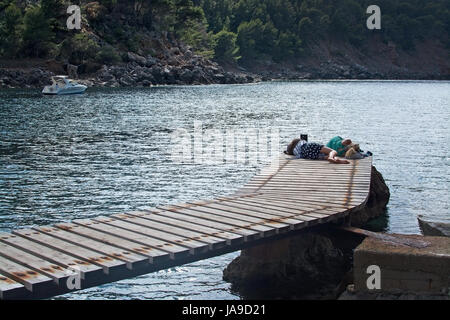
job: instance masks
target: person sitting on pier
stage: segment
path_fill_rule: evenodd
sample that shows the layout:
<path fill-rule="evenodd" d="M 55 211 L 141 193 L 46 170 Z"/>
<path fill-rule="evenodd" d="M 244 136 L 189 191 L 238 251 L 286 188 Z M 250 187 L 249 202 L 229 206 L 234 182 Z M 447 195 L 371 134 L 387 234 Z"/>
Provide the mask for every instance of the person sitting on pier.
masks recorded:
<path fill-rule="evenodd" d="M 332 163 L 348 164 L 350 161 L 339 159 L 337 157 L 337 151 L 318 143 L 310 143 L 305 140 L 298 139 L 294 139 L 287 147 L 287 149 L 284 153 L 289 155 L 293 155 L 297 158 L 305 159 L 320 160 L 327 160 Z"/>

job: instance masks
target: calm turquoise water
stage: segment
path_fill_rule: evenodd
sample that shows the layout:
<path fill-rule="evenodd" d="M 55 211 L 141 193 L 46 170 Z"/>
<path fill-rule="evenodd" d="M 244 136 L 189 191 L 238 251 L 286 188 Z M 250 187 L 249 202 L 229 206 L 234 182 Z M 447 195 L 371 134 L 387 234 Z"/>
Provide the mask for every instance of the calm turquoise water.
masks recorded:
<path fill-rule="evenodd" d="M 254 175 L 264 165 L 263 161 L 250 164 L 225 163 L 212 165 L 175 163 L 170 156 L 171 134 L 180 127 L 193 132 L 194 121 L 201 121 L 203 128 L 236 131 L 245 128 L 255 128 L 261 131 L 270 128 L 279 133 L 282 145 L 302 133 L 308 133 L 310 141 L 324 142 L 336 135 L 347 136 L 360 143 L 361 147 L 374 153 L 374 164 L 386 179 L 391 191 L 387 232 L 420 233 L 415 216 L 421 213 L 431 220 L 450 221 L 449 200 L 450 82 L 353 81 L 320 82 L 266 83 L 247 85 L 223 85 L 137 89 L 89 89 L 86 94 L 77 96 L 46 97 L 33 90 L 0 90 L 0 230 L 7 231 L 13 229 L 148 208 L 153 206 L 230 194 Z M 222 270 L 239 252 L 235 252 L 195 263 L 67 295 L 61 298 L 94 299 L 239 299 L 222 279 Z"/>

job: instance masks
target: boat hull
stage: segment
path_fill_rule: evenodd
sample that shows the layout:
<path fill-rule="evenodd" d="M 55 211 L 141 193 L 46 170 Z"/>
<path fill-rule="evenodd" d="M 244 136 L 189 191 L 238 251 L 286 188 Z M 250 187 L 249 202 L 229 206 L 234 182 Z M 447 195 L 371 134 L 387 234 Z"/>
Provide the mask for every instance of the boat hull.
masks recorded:
<path fill-rule="evenodd" d="M 80 94 L 84 93 L 87 88 L 87 87 L 83 85 L 73 87 L 60 89 L 56 90 L 50 86 L 46 86 L 41 92 L 45 95 L 61 95 L 76 94 Z"/>

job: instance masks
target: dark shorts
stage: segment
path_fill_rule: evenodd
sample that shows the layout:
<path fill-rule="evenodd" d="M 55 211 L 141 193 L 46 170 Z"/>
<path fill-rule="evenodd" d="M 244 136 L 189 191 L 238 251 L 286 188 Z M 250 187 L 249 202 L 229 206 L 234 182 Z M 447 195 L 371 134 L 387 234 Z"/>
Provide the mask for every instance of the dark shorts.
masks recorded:
<path fill-rule="evenodd" d="M 301 146 L 301 154 L 300 158 L 306 159 L 310 159 L 315 160 L 320 159 L 320 151 L 324 145 L 323 145 L 316 143 L 306 143 Z"/>

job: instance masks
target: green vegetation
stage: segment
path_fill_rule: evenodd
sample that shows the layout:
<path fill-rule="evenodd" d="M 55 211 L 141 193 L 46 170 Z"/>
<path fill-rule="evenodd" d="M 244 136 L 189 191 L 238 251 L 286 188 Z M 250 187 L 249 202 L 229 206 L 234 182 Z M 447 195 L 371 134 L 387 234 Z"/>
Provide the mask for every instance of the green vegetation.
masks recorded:
<path fill-rule="evenodd" d="M 121 59 L 112 46 L 105 46 L 100 50 L 99 50 L 95 57 L 95 60 L 99 62 L 108 63 L 116 63 L 120 61 Z"/>
<path fill-rule="evenodd" d="M 21 45 L 22 23 L 22 13 L 20 9 L 12 3 L 5 8 L 3 15 L 2 23 L 0 25 L 0 36 L 1 46 L 0 50 L 3 49 L 5 56 L 12 57 L 17 54 L 18 50 Z M 4 53 L 1 50 L 0 53 Z"/>
<path fill-rule="evenodd" d="M 141 48 L 141 34 L 147 34 L 151 31 L 161 34 L 168 32 L 190 45 L 198 52 L 210 57 L 214 55 L 213 46 L 213 36 L 206 32 L 207 23 L 202 8 L 196 5 L 190 0 L 100 0 L 96 1 L 80 0 L 83 30 L 67 30 L 66 25 L 67 15 L 66 8 L 72 3 L 68 0 L 40 0 L 32 3 L 24 0 L 0 0 L 0 58 L 23 58 L 27 57 L 54 58 L 65 60 L 77 64 L 92 59 L 100 60 L 104 58 L 106 63 L 114 63 L 121 60 L 119 53 L 129 51 L 138 52 Z"/>
<path fill-rule="evenodd" d="M 54 37 L 50 23 L 50 21 L 45 15 L 44 11 L 38 6 L 29 6 L 25 11 L 23 22 L 23 27 L 22 38 L 25 52 L 32 56 L 39 56 L 47 54 L 52 41 Z"/>
<path fill-rule="evenodd" d="M 203 8 L 208 24 L 208 32 L 217 33 L 223 29 L 236 34 L 240 55 L 245 59 L 268 56 L 277 61 L 302 53 L 307 45 L 320 39 L 335 38 L 348 42 L 358 47 L 362 46 L 373 37 L 379 35 L 384 42 L 392 41 L 406 50 L 413 50 L 415 41 L 422 41 L 427 38 L 439 38 L 444 44 L 449 45 L 450 23 L 450 0 L 444 0 L 380 0 L 375 3 L 381 8 L 382 16 L 382 29 L 378 31 L 370 31 L 366 28 L 367 8 L 373 1 L 361 0 L 219 0 L 200 0 L 199 5 Z"/>
<path fill-rule="evenodd" d="M 391 41 L 406 50 L 414 50 L 416 42 L 428 39 L 438 39 L 449 48 L 450 20 L 450 0 L 379 0 L 375 3 L 382 9 L 382 30 L 371 30 L 366 29 L 366 8 L 373 3 L 368 0 L 116 0 L 80 1 L 84 26 L 89 26 L 82 31 L 66 30 L 65 23 L 67 16 L 65 10 L 69 4 L 69 0 L 41 0 L 32 5 L 26 0 L 0 0 L 0 57 L 52 57 L 79 63 L 91 59 L 113 63 L 119 61 L 122 53 L 128 51 L 151 51 L 140 36 L 152 31 L 158 34 L 167 32 L 192 47 L 197 53 L 223 61 L 234 62 L 238 60 L 269 59 L 279 61 L 307 53 L 309 45 L 321 39 L 340 39 L 361 49 L 375 36 L 386 42 Z M 93 37 L 86 34 L 94 34 L 99 37 Z"/>
<path fill-rule="evenodd" d="M 236 61 L 240 58 L 238 54 L 239 49 L 236 42 L 237 40 L 237 35 L 224 29 L 213 36 L 214 46 L 214 57 L 219 60 L 228 61 Z"/>
<path fill-rule="evenodd" d="M 67 45 L 69 61 L 75 64 L 80 64 L 88 60 L 93 58 L 97 55 L 99 51 L 99 47 L 96 42 L 89 38 L 87 34 L 79 33 L 70 38 Z"/>

